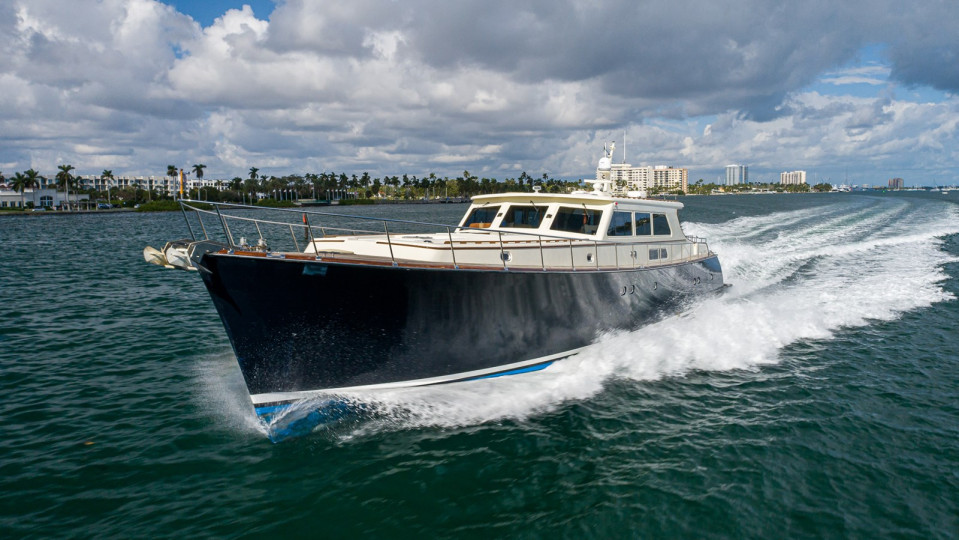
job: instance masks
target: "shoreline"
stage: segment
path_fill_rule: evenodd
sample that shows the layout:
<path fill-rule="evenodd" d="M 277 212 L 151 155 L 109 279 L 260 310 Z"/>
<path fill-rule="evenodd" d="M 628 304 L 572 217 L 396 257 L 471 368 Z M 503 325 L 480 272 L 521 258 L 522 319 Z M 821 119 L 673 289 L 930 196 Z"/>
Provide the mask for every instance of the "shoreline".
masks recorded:
<path fill-rule="evenodd" d="M 124 214 L 133 213 L 138 210 L 129 208 L 122 208 L 120 209 L 98 210 L 81 210 L 59 211 L 54 210 L 40 211 L 26 210 L 12 211 L 8 210 L 4 211 L 0 211 L 0 217 L 9 216 L 20 216 L 27 215 L 31 216 L 58 215 L 85 215 L 108 214 Z"/>
<path fill-rule="evenodd" d="M 155 213 L 174 212 L 178 210 L 143 210 L 131 208 L 117 208 L 113 209 L 85 210 L 48 210 L 44 211 L 22 210 L 6 210 L 0 211 L 0 218 L 14 216 L 53 216 L 76 215 L 120 215 L 134 213 L 144 213 L 151 214 Z M 741 195 L 829 195 L 857 193 L 870 193 L 874 194 L 926 192 L 930 190 L 918 190 L 906 189 L 904 190 L 846 191 L 817 192 L 813 191 L 800 193 L 780 192 L 754 192 L 698 194 L 692 193 L 679 196 L 671 196 L 670 198 L 677 199 L 685 197 L 723 197 Z M 298 208 L 302 209 L 321 208 L 327 209 L 342 207 L 394 205 L 468 204 L 470 200 L 455 199 L 447 201 L 443 200 L 378 200 L 371 204 L 341 204 L 318 205 L 309 204 L 283 208 Z"/>

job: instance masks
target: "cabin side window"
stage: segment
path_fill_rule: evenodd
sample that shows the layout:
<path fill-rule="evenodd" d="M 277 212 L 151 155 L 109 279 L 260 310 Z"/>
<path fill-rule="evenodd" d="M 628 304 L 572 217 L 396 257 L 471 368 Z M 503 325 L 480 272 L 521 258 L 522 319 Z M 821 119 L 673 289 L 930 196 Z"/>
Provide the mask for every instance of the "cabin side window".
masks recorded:
<path fill-rule="evenodd" d="M 632 213 L 628 212 L 614 211 L 607 231 L 607 236 L 633 236 L 632 221 Z"/>
<path fill-rule="evenodd" d="M 653 214 L 653 234 L 659 236 L 670 236 L 671 232 L 667 217 L 665 214 Z"/>
<path fill-rule="evenodd" d="M 651 217 L 649 213 L 641 212 L 637 212 L 635 215 L 636 236 L 648 236 L 652 234 Z"/>
<path fill-rule="evenodd" d="M 549 229 L 558 231 L 589 234 L 595 234 L 602 216 L 602 211 L 578 207 L 560 207 L 557 212 Z"/>
<path fill-rule="evenodd" d="M 540 208 L 533 206 L 521 206 L 511 205 L 507 210 L 500 224 L 501 227 L 520 228 L 539 228 L 543 215 L 545 212 L 545 208 Z"/>
<path fill-rule="evenodd" d="M 499 210 L 500 206 L 490 206 L 486 207 L 481 207 L 473 209 L 467 217 L 462 226 L 466 228 L 486 228 L 490 227 Z"/>

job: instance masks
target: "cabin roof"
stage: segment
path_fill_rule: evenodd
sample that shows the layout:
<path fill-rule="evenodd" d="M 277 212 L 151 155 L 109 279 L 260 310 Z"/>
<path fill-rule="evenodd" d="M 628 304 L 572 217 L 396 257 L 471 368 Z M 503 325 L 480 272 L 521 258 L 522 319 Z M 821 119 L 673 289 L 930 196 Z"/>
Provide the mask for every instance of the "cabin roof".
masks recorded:
<path fill-rule="evenodd" d="M 532 193 L 513 192 L 509 193 L 473 196 L 472 201 L 473 205 L 480 205 L 492 203 L 522 203 L 547 204 L 556 203 L 598 205 L 617 203 L 624 207 L 641 207 L 680 209 L 684 206 L 682 202 L 653 199 L 648 199 L 621 197 L 616 197 L 604 192 L 597 194 L 593 192 L 583 192 L 570 194 Z"/>

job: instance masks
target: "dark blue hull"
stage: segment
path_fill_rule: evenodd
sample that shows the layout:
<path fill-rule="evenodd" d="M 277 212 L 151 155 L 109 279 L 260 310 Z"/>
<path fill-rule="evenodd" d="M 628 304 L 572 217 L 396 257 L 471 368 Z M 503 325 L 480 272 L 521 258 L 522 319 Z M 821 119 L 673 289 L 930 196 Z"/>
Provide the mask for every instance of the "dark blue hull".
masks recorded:
<path fill-rule="evenodd" d="M 203 278 L 226 328 L 251 396 L 286 393 L 426 380 L 442 382 L 492 376 L 502 372 L 536 368 L 593 342 L 600 332 L 619 329 L 632 330 L 648 323 L 691 296 L 718 289 L 723 285 L 722 271 L 716 256 L 693 262 L 653 268 L 610 271 L 522 271 L 407 268 L 209 253 L 202 256 Z"/>

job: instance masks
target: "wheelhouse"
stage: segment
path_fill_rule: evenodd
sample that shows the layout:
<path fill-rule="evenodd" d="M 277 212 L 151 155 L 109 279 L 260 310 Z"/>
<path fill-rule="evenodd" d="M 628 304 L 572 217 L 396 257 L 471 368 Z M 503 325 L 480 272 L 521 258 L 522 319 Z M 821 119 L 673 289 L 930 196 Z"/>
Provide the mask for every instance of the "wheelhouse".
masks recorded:
<path fill-rule="evenodd" d="M 513 194 L 508 196 L 496 195 L 477 197 L 459 225 L 463 229 L 487 229 L 500 232 L 535 233 L 544 235 L 616 241 L 639 241 L 684 240 L 685 236 L 679 224 L 678 211 L 683 206 L 680 202 L 639 199 L 598 198 L 589 196 L 561 195 L 547 195 L 535 193 L 524 197 Z"/>

